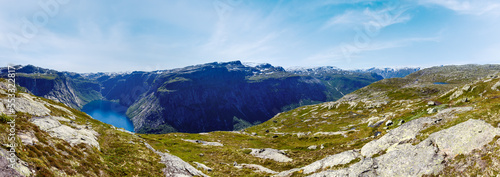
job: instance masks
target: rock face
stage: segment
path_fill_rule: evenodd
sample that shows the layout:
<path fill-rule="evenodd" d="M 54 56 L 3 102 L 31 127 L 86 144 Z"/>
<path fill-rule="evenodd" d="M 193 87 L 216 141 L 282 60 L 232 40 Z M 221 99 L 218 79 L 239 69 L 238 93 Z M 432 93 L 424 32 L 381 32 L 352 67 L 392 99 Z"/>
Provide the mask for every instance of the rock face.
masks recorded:
<path fill-rule="evenodd" d="M 425 124 L 430 124 L 434 121 L 430 118 L 421 118 L 401 125 L 401 126 L 390 131 L 385 135 L 378 140 L 374 140 L 370 142 L 363 146 L 361 150 L 361 154 L 366 157 L 370 157 L 394 145 L 408 141 L 415 138 L 418 133 L 425 127 Z"/>
<path fill-rule="evenodd" d="M 256 172 L 260 172 L 274 174 L 278 173 L 272 170 L 267 168 L 260 165 L 254 164 L 242 164 L 235 167 L 240 168 L 246 168 L 254 170 Z"/>
<path fill-rule="evenodd" d="M 414 120 L 404 124 L 390 131 L 385 135 L 379 139 L 371 141 L 363 146 L 361 150 L 361 154 L 366 157 L 370 157 L 392 146 L 399 144 L 406 143 L 411 140 L 415 138 L 420 131 L 424 129 L 433 124 L 442 120 L 449 120 L 453 119 L 455 114 L 461 112 L 465 112 L 473 109 L 470 107 L 457 107 L 455 108 L 448 108 L 440 111 L 435 115 L 431 117 L 426 117 Z"/>
<path fill-rule="evenodd" d="M 207 171 L 212 171 L 213 169 L 201 163 L 197 162 L 192 162 L 195 163 L 197 166 L 197 168 L 200 168 Z"/>
<path fill-rule="evenodd" d="M 32 93 L 37 96 L 40 96 L 60 102 L 74 108 L 80 108 L 85 104 L 93 100 L 99 99 L 101 98 L 99 92 L 100 88 L 97 82 L 86 79 L 75 73 L 63 72 L 36 67 L 31 65 L 25 66 L 18 66 L 16 73 L 24 73 L 16 75 L 16 83 L 28 89 Z M 5 68 L 2 68 L 2 72 L 5 72 Z"/>
<path fill-rule="evenodd" d="M 16 100 L 16 104 L 14 108 L 16 112 L 24 112 L 32 115 L 39 116 L 44 116 L 49 115 L 50 111 L 51 112 L 48 108 L 44 106 L 44 102 L 35 101 L 33 97 L 32 97 L 27 94 L 22 93 L 20 94 L 22 97 L 14 99 Z M 3 100 L 5 105 L 7 100 Z"/>
<path fill-rule="evenodd" d="M 250 149 L 252 150 L 250 154 L 256 157 L 266 159 L 270 159 L 279 162 L 290 162 L 294 160 L 288 157 L 287 157 L 283 151 L 269 148 L 264 148 L 266 149 Z"/>
<path fill-rule="evenodd" d="M 157 154 L 161 156 L 161 163 L 165 164 L 166 168 L 162 169 L 166 177 L 196 176 L 200 176 L 209 177 L 206 175 L 178 157 L 172 155 L 168 153 L 164 153 L 156 150 L 152 147 L 149 144 L 145 143 L 146 147 L 153 151 Z"/>
<path fill-rule="evenodd" d="M 381 148 L 386 149 L 386 153 L 378 157 L 370 158 L 371 153 L 364 153 L 369 157 L 345 169 L 325 171 L 311 175 L 312 176 L 391 176 L 417 176 L 437 174 L 444 168 L 444 159 L 451 158 L 459 154 L 467 154 L 472 152 L 472 150 L 480 148 L 492 141 L 494 137 L 500 135 L 500 130 L 481 120 L 471 119 L 450 128 L 433 133 L 425 140 L 414 146 L 407 142 L 400 142 L 389 147 L 385 144 L 377 144 L 388 148 Z M 381 138 L 394 136 L 388 134 Z M 409 121 L 412 122 L 426 122 L 424 121 Z M 372 147 L 374 143 L 369 146 Z"/>
<path fill-rule="evenodd" d="M 274 176 L 281 177 L 285 177 L 290 176 L 295 172 L 302 170 L 304 175 L 305 174 L 309 174 L 317 171 L 320 170 L 338 165 L 346 164 L 357 158 L 361 157 L 358 151 L 351 150 L 350 151 L 346 151 L 338 154 L 332 155 L 308 165 L 301 168 L 296 168 L 289 170 L 281 172 Z"/>
<path fill-rule="evenodd" d="M 10 163 L 6 157 L 9 154 L 8 151 L 2 148 L 0 148 L 0 176 L 5 177 L 21 177 L 30 176 L 31 173 L 29 169 L 21 164 L 20 163 L 16 163 L 16 165 L 17 169 L 13 169 L 9 167 Z M 26 173 L 22 174 L 19 172 L 18 171 L 24 172 Z M 22 171 L 21 169 L 22 167 Z"/>
<path fill-rule="evenodd" d="M 194 140 L 184 139 L 184 141 L 195 143 L 203 145 L 212 146 L 223 146 L 223 144 L 218 142 L 210 142 L 199 140 Z"/>
<path fill-rule="evenodd" d="M 473 150 L 483 146 L 491 141 L 496 135 L 500 135 L 500 129 L 496 128 L 485 122 L 480 120 L 470 119 L 470 120 L 447 129 L 431 134 L 428 139 L 438 145 L 441 151 L 447 155 L 453 157 L 459 154 L 465 154 L 469 153 Z"/>
<path fill-rule="evenodd" d="M 62 139 L 66 141 L 72 145 L 83 143 L 93 146 L 100 149 L 99 144 L 97 140 L 98 133 L 93 130 L 84 127 L 86 126 L 76 125 L 77 128 L 73 128 L 69 126 L 61 124 L 58 120 L 52 117 L 45 117 L 41 118 L 34 118 L 30 121 L 36 125 L 42 130 L 48 132 L 52 137 L 56 137 Z"/>

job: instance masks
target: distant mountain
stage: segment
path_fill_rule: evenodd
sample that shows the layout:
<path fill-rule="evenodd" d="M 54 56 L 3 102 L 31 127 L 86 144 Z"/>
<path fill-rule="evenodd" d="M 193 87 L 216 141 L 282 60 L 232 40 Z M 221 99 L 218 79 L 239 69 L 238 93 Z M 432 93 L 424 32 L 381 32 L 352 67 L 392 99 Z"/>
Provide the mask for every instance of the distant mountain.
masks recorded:
<path fill-rule="evenodd" d="M 369 73 L 375 73 L 382 76 L 384 78 L 401 78 L 406 76 L 410 74 L 420 70 L 422 68 L 411 68 L 405 67 L 407 68 L 397 68 L 399 69 L 391 68 L 382 68 L 384 69 L 377 68 L 373 68 L 361 70 L 352 70 L 356 72 Z"/>
<path fill-rule="evenodd" d="M 18 68 L 19 84 L 35 95 L 44 97 L 58 101 L 75 108 L 80 108 L 88 102 L 101 99 L 119 102 L 122 105 L 128 107 L 127 114 L 134 124 L 135 132 L 148 133 L 164 133 L 176 131 L 185 132 L 204 132 L 208 131 L 241 129 L 243 125 L 249 125 L 266 121 L 278 113 L 296 108 L 300 106 L 336 100 L 349 93 L 384 78 L 377 74 L 325 69 L 312 72 L 287 71 L 281 67 L 276 67 L 269 64 L 259 64 L 252 66 L 245 65 L 238 61 L 221 63 L 210 63 L 169 70 L 162 70 L 150 72 L 112 73 L 103 73 L 81 74 L 43 69 L 30 65 Z"/>

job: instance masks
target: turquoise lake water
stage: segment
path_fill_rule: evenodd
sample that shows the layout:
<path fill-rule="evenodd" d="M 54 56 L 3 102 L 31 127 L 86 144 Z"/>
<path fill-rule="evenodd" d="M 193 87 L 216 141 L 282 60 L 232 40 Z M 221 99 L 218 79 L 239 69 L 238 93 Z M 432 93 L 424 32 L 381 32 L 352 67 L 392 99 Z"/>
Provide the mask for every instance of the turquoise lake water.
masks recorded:
<path fill-rule="evenodd" d="M 123 128 L 129 131 L 134 132 L 134 128 L 132 123 L 125 113 L 126 113 L 127 108 L 119 104 L 114 102 L 106 101 L 98 100 L 100 101 L 94 101 L 87 104 L 83 106 L 82 111 L 86 113 L 96 119 L 119 128 Z"/>

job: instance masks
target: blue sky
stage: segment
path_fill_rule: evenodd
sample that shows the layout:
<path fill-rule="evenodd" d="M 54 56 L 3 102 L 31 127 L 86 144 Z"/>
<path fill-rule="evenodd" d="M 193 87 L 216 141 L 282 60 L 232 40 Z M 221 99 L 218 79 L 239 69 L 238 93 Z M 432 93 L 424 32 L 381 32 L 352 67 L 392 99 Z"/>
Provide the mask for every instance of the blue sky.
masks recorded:
<path fill-rule="evenodd" d="M 424 0 L 402 1 L 352 0 L 293 1 L 247 0 L 189 0 L 143 1 L 122 0 L 118 1 L 50 0 L 0 0 L 0 65 L 15 64 L 31 64 L 52 69 L 79 72 L 106 72 L 169 69 L 210 62 L 240 60 L 244 62 L 267 63 L 287 67 L 300 66 L 304 67 L 333 66 L 345 69 L 380 67 L 430 66 L 473 63 L 477 64 L 500 63 L 500 0 Z"/>

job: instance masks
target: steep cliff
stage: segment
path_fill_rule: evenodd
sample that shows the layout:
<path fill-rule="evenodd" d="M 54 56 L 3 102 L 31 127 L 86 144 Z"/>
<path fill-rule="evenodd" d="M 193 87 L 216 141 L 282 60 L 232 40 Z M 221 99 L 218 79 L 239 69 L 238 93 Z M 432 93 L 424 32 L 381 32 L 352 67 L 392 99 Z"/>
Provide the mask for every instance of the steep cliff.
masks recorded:
<path fill-rule="evenodd" d="M 53 70 L 45 69 L 29 65 L 26 66 L 16 66 L 16 82 L 20 85 L 28 90 L 34 95 L 43 97 L 63 103 L 74 108 L 80 108 L 91 101 L 101 99 L 101 95 L 99 92 L 99 83 L 82 77 L 79 74 L 67 72 L 60 72 Z M 2 68 L 2 77 L 6 78 L 6 72 L 5 68 Z"/>

